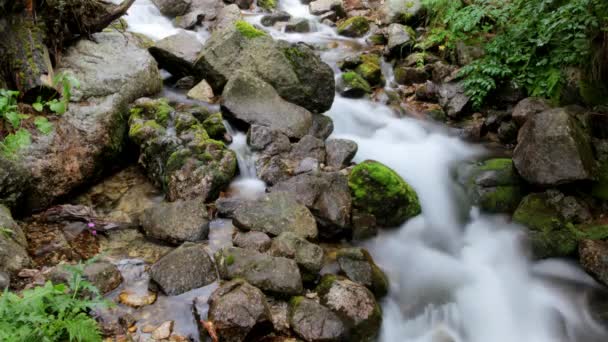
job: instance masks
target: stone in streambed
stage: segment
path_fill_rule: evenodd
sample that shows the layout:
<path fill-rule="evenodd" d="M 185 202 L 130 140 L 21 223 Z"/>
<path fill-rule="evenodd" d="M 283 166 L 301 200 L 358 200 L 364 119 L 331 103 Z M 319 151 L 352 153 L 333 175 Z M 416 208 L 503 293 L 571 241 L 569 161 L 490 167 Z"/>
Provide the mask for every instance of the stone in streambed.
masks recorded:
<path fill-rule="evenodd" d="M 310 13 L 314 15 L 323 15 L 329 12 L 333 12 L 334 16 L 338 16 L 343 17 L 345 14 L 344 5 L 342 0 L 317 0 L 310 2 L 309 7 Z"/>
<path fill-rule="evenodd" d="M 512 116 L 513 121 L 520 127 L 524 125 L 527 120 L 537 114 L 545 111 L 551 109 L 551 105 L 547 100 L 540 98 L 529 97 L 520 101 L 513 109 Z"/>
<path fill-rule="evenodd" d="M 337 84 L 337 88 L 340 94 L 345 97 L 354 98 L 360 98 L 372 92 L 372 90 L 369 84 L 365 79 L 355 72 L 350 71 L 342 74 L 339 83 Z"/>
<path fill-rule="evenodd" d="M 338 25 L 337 29 L 339 34 L 343 36 L 350 37 L 361 37 L 365 35 L 369 31 L 370 27 L 369 22 L 365 17 L 360 16 L 356 16 L 348 19 Z"/>
<path fill-rule="evenodd" d="M 406 55 L 403 50 L 411 48 L 415 43 L 416 37 L 415 33 L 413 29 L 407 26 L 395 23 L 390 24 L 387 30 L 388 42 L 386 47 L 389 53 L 401 54 Z"/>
<path fill-rule="evenodd" d="M 154 46 L 149 48 L 150 53 L 154 56 L 160 67 L 170 72 L 173 76 L 180 77 L 189 76 L 193 74 L 194 63 L 203 46 L 198 40 L 196 36 L 180 30 L 180 33 L 167 37 L 157 42 Z"/>
<path fill-rule="evenodd" d="M 274 256 L 290 258 L 295 260 L 300 268 L 303 278 L 312 280 L 317 278 L 320 271 L 323 265 L 323 261 L 324 253 L 321 247 L 306 240 L 290 232 L 285 232 L 274 238 L 268 253 Z"/>
<path fill-rule="evenodd" d="M 28 188 L 28 172 L 15 161 L 7 159 L 0 155 L 0 206 L 4 205 L 10 208 L 16 208 L 20 202 Z"/>
<path fill-rule="evenodd" d="M 158 284 L 164 293 L 171 296 L 178 295 L 191 290 L 205 286 L 213 282 L 217 279 L 215 267 L 213 262 L 205 250 L 204 246 L 200 244 L 185 243 L 185 244 L 166 255 L 151 267 L 150 272 L 151 279 Z"/>
<path fill-rule="evenodd" d="M 0 204 L 0 272 L 4 272 L 10 275 L 16 275 L 21 269 L 29 267 L 32 262 L 27 252 L 27 242 L 24 233 L 13 219 L 8 208 L 7 208 Z"/>
<path fill-rule="evenodd" d="M 270 248 L 272 243 L 272 239 L 266 234 L 261 232 L 253 231 L 247 232 L 236 232 L 232 240 L 233 244 L 237 247 L 254 250 L 260 252 L 266 252 Z"/>
<path fill-rule="evenodd" d="M 213 292 L 208 301 L 209 305 L 208 320 L 213 323 L 219 338 L 223 341 L 236 342 L 247 340 L 247 335 L 267 330 L 271 327 L 271 316 L 269 307 L 264 294 L 257 288 L 251 285 L 242 279 L 238 279 L 225 283 Z"/>
<path fill-rule="evenodd" d="M 89 282 L 98 289 L 101 295 L 105 295 L 118 287 L 122 282 L 122 277 L 120 272 L 116 266 L 108 262 L 97 262 L 86 265 L 83 270 L 83 278 Z M 48 277 L 52 281 L 55 283 L 68 283 L 71 279 L 73 275 L 69 270 L 61 265 L 59 265 L 52 270 Z"/>
<path fill-rule="evenodd" d="M 272 129 L 280 131 L 292 138 L 300 138 L 307 134 L 312 125 L 312 116 L 310 112 L 303 108 L 284 100 L 271 85 L 249 73 L 237 71 L 227 83 L 222 94 L 222 107 L 227 117 L 248 123 L 270 127 Z"/>
<path fill-rule="evenodd" d="M 279 22 L 287 22 L 291 19 L 291 15 L 288 13 L 284 11 L 280 11 L 278 12 L 277 12 L 265 15 L 261 18 L 261 24 L 264 26 L 269 27 L 267 26 L 272 26 Z"/>
<path fill-rule="evenodd" d="M 579 246 L 580 263 L 584 270 L 590 274 L 603 284 L 608 286 L 608 242 L 604 241 L 582 240 Z"/>
<path fill-rule="evenodd" d="M 291 298 L 290 302 L 289 319 L 290 325 L 296 334 L 307 342 L 317 342 L 328 341 L 328 342 L 345 340 L 346 336 L 346 327 L 340 318 L 336 314 L 326 307 L 311 299 L 301 296 Z"/>
<path fill-rule="evenodd" d="M 191 0 L 152 0 L 152 1 L 160 11 L 164 15 L 168 17 L 172 18 L 186 14 L 190 8 Z"/>
<path fill-rule="evenodd" d="M 367 160 L 353 168 L 349 177 L 348 183 L 351 191 L 353 206 L 362 212 L 373 214 L 380 225 L 389 227 L 398 226 L 408 219 L 419 214 L 421 210 L 418 198 L 416 193 L 396 172 L 384 165 L 375 161 Z"/>
<path fill-rule="evenodd" d="M 574 116 L 568 109 L 558 108 L 539 113 L 529 118 L 519 132 L 518 143 L 513 155 L 513 161 L 518 171 L 523 178 L 530 183 L 544 186 L 557 185 L 583 180 L 592 179 L 595 166 L 595 162 L 589 137 Z"/>
<path fill-rule="evenodd" d="M 188 91 L 187 96 L 188 98 L 204 102 L 213 103 L 215 98 L 213 90 L 208 83 L 204 80 L 203 80 Z"/>
<path fill-rule="evenodd" d="M 221 278 L 231 280 L 237 278 L 242 278 L 264 291 L 279 295 L 296 295 L 302 293 L 303 289 L 302 278 L 297 263 L 293 260 L 281 257 L 274 257 L 254 251 L 233 247 L 226 247 L 219 251 L 215 255 L 215 259 Z"/>
<path fill-rule="evenodd" d="M 206 207 L 200 199 L 192 199 L 194 200 L 179 201 L 159 204 L 151 208 L 146 209 L 140 218 L 143 229 L 147 236 L 172 243 L 177 244 L 188 241 L 195 242 L 203 240 L 207 238 L 209 231 L 209 220 Z"/>
<path fill-rule="evenodd" d="M 227 132 L 224 122 L 223 117 L 221 113 L 215 113 L 208 116 L 202 123 L 203 127 L 208 134 L 210 138 L 214 139 L 219 140 L 225 139 Z"/>
<path fill-rule="evenodd" d="M 333 167 L 338 170 L 349 166 L 352 160 L 358 151 L 358 147 L 357 143 L 351 140 L 343 139 L 330 139 L 325 142 L 326 150 L 326 162 L 327 166 Z"/>
<path fill-rule="evenodd" d="M 218 201 L 218 210 L 220 214 L 232 218 L 235 225 L 239 228 L 245 230 L 260 231 L 271 235 L 276 236 L 284 232 L 292 232 L 301 237 L 306 238 L 316 238 L 318 234 L 317 226 L 314 217 L 306 207 L 298 202 L 292 195 L 285 192 L 273 192 L 254 201 L 244 200 L 238 200 L 229 207 L 221 206 L 222 200 Z"/>
<path fill-rule="evenodd" d="M 336 255 L 340 270 L 351 280 L 365 286 L 373 292 L 375 296 L 379 298 L 385 296 L 388 292 L 388 278 L 380 268 L 376 265 L 371 256 L 364 248 L 344 248 L 339 250 Z"/>
<path fill-rule="evenodd" d="M 311 31 L 311 28 L 309 20 L 304 18 L 293 18 L 286 24 L 285 28 L 285 32 L 292 33 L 306 33 Z"/>

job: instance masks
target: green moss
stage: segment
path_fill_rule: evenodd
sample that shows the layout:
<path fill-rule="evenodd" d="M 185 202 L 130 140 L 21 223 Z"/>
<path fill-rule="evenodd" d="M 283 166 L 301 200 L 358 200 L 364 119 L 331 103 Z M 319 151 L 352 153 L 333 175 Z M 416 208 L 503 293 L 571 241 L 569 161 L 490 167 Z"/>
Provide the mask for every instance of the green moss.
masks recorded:
<path fill-rule="evenodd" d="M 180 149 L 170 154 L 169 158 L 167 160 L 166 167 L 167 173 L 169 173 L 181 169 L 185 162 L 193 154 L 187 149 Z"/>
<path fill-rule="evenodd" d="M 339 24 L 337 30 L 338 30 L 338 34 L 349 37 L 361 37 L 367 33 L 370 28 L 369 21 L 365 17 L 361 16 L 355 16 L 346 20 Z"/>
<path fill-rule="evenodd" d="M 326 274 L 320 279 L 319 283 L 315 289 L 315 293 L 316 292 L 321 295 L 328 293 L 332 286 L 335 281 L 339 279 L 338 276 L 331 274 Z"/>
<path fill-rule="evenodd" d="M 235 260 L 234 256 L 230 254 L 226 256 L 225 261 L 226 265 L 230 266 L 230 265 L 234 264 Z"/>
<path fill-rule="evenodd" d="M 292 310 L 297 308 L 305 297 L 301 296 L 295 296 L 291 298 L 289 304 L 292 309 Z"/>
<path fill-rule="evenodd" d="M 342 79 L 346 87 L 350 89 L 354 89 L 359 90 L 365 93 L 371 93 L 372 91 L 371 87 L 367 81 L 355 72 L 350 71 L 342 74 Z"/>
<path fill-rule="evenodd" d="M 235 24 L 236 29 L 245 37 L 249 39 L 251 39 L 259 37 L 266 36 L 265 32 L 254 27 L 254 26 L 247 22 L 243 20 L 238 20 Z"/>
<path fill-rule="evenodd" d="M 523 192 L 521 187 L 516 185 L 517 186 L 499 186 L 485 189 L 484 193 L 481 194 L 479 202 L 479 207 L 485 211 L 494 213 L 509 212 L 515 210 L 523 197 Z"/>
<path fill-rule="evenodd" d="M 384 84 L 384 79 L 382 74 L 380 58 L 378 55 L 372 54 L 365 54 L 361 56 L 362 62 L 355 70 L 358 74 L 366 80 L 370 85 L 375 86 L 380 86 Z"/>
<path fill-rule="evenodd" d="M 483 171 L 495 171 L 512 168 L 513 164 L 512 159 L 508 158 L 494 158 L 496 159 L 491 159 L 484 161 L 481 165 L 479 169 Z"/>
<path fill-rule="evenodd" d="M 356 166 L 353 169 L 349 177 L 349 184 L 353 200 L 353 206 L 361 211 L 369 213 L 375 216 L 378 223 L 384 226 L 398 226 L 408 219 L 419 214 L 421 210 L 418 198 L 415 192 L 396 172 L 384 165 L 378 162 L 368 160 Z"/>
<path fill-rule="evenodd" d="M 144 121 L 140 119 L 132 120 L 130 125 L 128 134 L 131 139 L 138 144 L 140 144 L 151 137 L 155 136 L 164 135 L 165 128 L 159 125 L 156 121 L 152 120 L 148 120 Z"/>
<path fill-rule="evenodd" d="M 207 132 L 210 137 L 214 139 L 222 139 L 227 132 L 226 127 L 224 126 L 222 114 L 218 112 L 209 116 L 202 124 L 204 128 Z"/>
<path fill-rule="evenodd" d="M 276 0 L 258 0 L 257 3 L 257 5 L 258 7 L 269 11 L 277 8 L 277 4 Z"/>

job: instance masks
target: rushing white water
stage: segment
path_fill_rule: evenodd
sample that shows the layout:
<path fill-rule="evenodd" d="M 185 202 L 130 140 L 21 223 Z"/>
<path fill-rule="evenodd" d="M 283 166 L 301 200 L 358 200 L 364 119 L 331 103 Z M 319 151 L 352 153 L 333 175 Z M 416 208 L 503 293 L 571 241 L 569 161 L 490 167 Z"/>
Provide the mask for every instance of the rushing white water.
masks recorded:
<path fill-rule="evenodd" d="M 484 150 L 449 135 L 447 129 L 425 122 L 396 116 L 389 107 L 366 100 L 355 100 L 336 97 L 333 107 L 327 114 L 334 120 L 335 129 L 333 136 L 352 139 L 360 146 L 355 160 L 375 159 L 391 167 L 413 186 L 420 198 L 423 214 L 410 220 L 399 229 L 382 233 L 365 244 L 378 262 L 387 272 L 391 281 L 390 294 L 383 302 L 384 318 L 381 340 L 388 342 L 586 342 L 603 341 L 608 333 L 591 319 L 586 304 L 586 294 L 597 286 L 578 266 L 559 260 L 532 262 L 522 242 L 522 228 L 508 222 L 505 217 L 478 214 L 458 197 L 458 188 L 449 173 L 454 164 L 482 156 Z M 334 67 L 337 60 L 364 44 L 363 40 L 352 40 L 337 36 L 334 29 L 316 22 L 314 33 L 288 34 L 278 29 L 267 29 L 276 38 L 313 43 L 335 43 L 335 47 L 323 53 L 322 58 Z M 153 8 L 148 0 L 137 0 L 127 19 L 131 30 L 143 33 L 157 39 L 175 32 L 175 28 Z M 232 131 L 233 139 L 232 148 L 238 153 L 241 176 L 231 187 L 252 197 L 264 191 L 264 184 L 256 179 L 252 156 L 243 133 Z M 313 18 L 298 0 L 281 0 L 281 7 L 295 17 Z M 246 19 L 257 24 L 261 15 L 249 15 Z"/>

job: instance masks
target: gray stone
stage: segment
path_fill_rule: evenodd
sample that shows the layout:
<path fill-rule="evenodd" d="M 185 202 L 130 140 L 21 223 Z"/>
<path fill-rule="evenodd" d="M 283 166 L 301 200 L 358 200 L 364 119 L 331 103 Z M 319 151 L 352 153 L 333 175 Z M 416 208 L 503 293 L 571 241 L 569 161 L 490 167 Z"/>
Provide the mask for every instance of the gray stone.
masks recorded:
<path fill-rule="evenodd" d="M 162 14 L 171 18 L 182 15 L 186 14 L 190 8 L 191 0 L 152 0 L 153 3 L 158 7 Z"/>
<path fill-rule="evenodd" d="M 124 114 L 128 109 L 128 105 L 139 97 L 155 94 L 161 90 L 162 83 L 155 59 L 146 50 L 139 47 L 136 41 L 129 33 L 103 32 L 93 36 L 95 40 L 80 40 L 63 54 L 56 72 L 70 75 L 79 80 L 80 87 L 72 90 L 72 95 L 68 110 L 54 124 L 54 129 L 50 134 L 37 136 L 33 140 L 32 145 L 19 152 L 18 164 L 28 171 L 31 188 L 25 199 L 26 206 L 25 210 L 45 209 L 55 200 L 92 181 L 97 177 L 115 166 L 115 160 L 124 149 L 128 117 Z"/>
<path fill-rule="evenodd" d="M 266 234 L 261 232 L 253 231 L 248 232 L 236 232 L 232 240 L 234 245 L 241 248 L 254 250 L 260 252 L 266 252 L 270 247 L 272 243 L 272 239 Z"/>
<path fill-rule="evenodd" d="M 158 284 L 164 293 L 171 296 L 178 295 L 191 290 L 205 286 L 213 282 L 217 279 L 215 267 L 213 262 L 205 250 L 204 246 L 200 244 L 185 243 L 185 244 L 166 255 L 151 267 L 150 272 L 151 279 Z"/>
<path fill-rule="evenodd" d="M 332 11 L 341 15 L 345 14 L 342 0 L 318 0 L 310 2 L 309 6 L 310 12 L 314 15 L 322 15 L 328 12 Z"/>
<path fill-rule="evenodd" d="M 146 235 L 152 238 L 169 242 L 175 244 L 179 244 L 186 241 L 195 242 L 203 240 L 207 238 L 209 231 L 209 220 L 206 207 L 202 200 L 198 199 L 161 203 L 144 211 L 141 218 L 141 224 Z"/>
<path fill-rule="evenodd" d="M 351 280 L 365 286 L 373 292 L 375 296 L 379 298 L 385 296 L 388 292 L 389 286 L 388 279 L 382 270 L 376 265 L 371 256 L 364 248 L 341 248 L 336 255 L 341 272 Z"/>
<path fill-rule="evenodd" d="M 283 232 L 292 232 L 304 238 L 316 238 L 318 233 L 316 223 L 313 216 L 305 206 L 301 204 L 290 194 L 283 192 L 273 192 L 254 201 L 241 200 L 234 205 L 228 210 L 223 211 L 222 205 L 218 206 L 219 213 L 227 216 L 233 219 L 234 224 L 239 228 L 245 230 L 260 231 L 271 235 L 276 236 Z"/>
<path fill-rule="evenodd" d="M 153 46 L 148 49 L 158 63 L 159 67 L 165 69 L 174 76 L 179 77 L 189 76 L 193 74 L 194 63 L 203 46 L 194 34 L 191 34 L 181 30 L 179 33 L 165 38 L 159 41 Z"/>
<path fill-rule="evenodd" d="M 10 275 L 14 275 L 24 268 L 28 267 L 32 263 L 26 250 L 27 246 L 27 242 L 23 232 L 13 219 L 8 208 L 1 205 L 0 206 L 0 272 L 4 272 Z"/>
<path fill-rule="evenodd" d="M 575 118 L 570 115 L 567 109 L 559 108 L 539 113 L 528 119 L 519 132 L 518 143 L 513 156 L 514 163 L 521 176 L 530 183 L 540 185 L 558 185 L 580 180 L 586 180 L 591 179 L 595 164 L 589 138 Z"/>
<path fill-rule="evenodd" d="M 212 89 L 206 81 L 207 80 L 203 80 L 187 92 L 187 97 L 191 99 L 210 103 L 214 102 L 214 94 Z"/>
<path fill-rule="evenodd" d="M 350 165 L 351 162 L 358 150 L 358 146 L 357 143 L 351 140 L 343 139 L 330 139 L 325 142 L 326 150 L 326 164 L 339 170 Z"/>
<path fill-rule="evenodd" d="M 291 138 L 301 138 L 309 131 L 312 124 L 312 116 L 310 112 L 303 108 L 282 99 L 273 87 L 269 84 L 249 73 L 237 72 L 226 85 L 222 94 L 222 107 L 227 117 L 251 124 L 266 126 L 282 132 Z"/>
<path fill-rule="evenodd" d="M 292 145 L 292 148 L 290 153 L 290 157 L 297 160 L 302 160 L 306 158 L 312 158 L 324 163 L 326 155 L 325 146 L 324 142 L 320 139 L 316 138 L 311 135 L 306 135 L 296 143 Z"/>
<path fill-rule="evenodd" d="M 394 69 L 395 80 L 398 84 L 407 85 L 418 84 L 427 82 L 432 76 L 427 72 L 425 68 L 403 66 L 399 66 Z"/>
<path fill-rule="evenodd" d="M 289 321 L 292 328 L 298 336 L 308 342 L 334 342 L 346 340 L 346 327 L 340 318 L 334 312 L 315 301 L 304 297 L 293 297 L 290 302 L 290 306 Z"/>
<path fill-rule="evenodd" d="M 247 137 L 249 146 L 254 150 L 258 151 L 262 151 L 267 155 L 274 155 L 285 152 L 289 152 L 291 148 L 290 140 L 286 135 L 279 131 L 270 129 L 269 127 L 257 125 L 251 125 Z"/>
<path fill-rule="evenodd" d="M 381 309 L 375 299 L 373 294 L 365 287 L 349 280 L 340 278 L 332 275 L 327 275 L 322 278 L 317 289 L 322 304 L 327 307 L 339 316 L 346 324 L 349 328 L 349 341 L 372 341 L 376 339 L 379 334 L 380 328 L 382 324 L 382 316 Z"/>
<path fill-rule="evenodd" d="M 101 295 L 105 295 L 118 287 L 122 282 L 122 277 L 120 272 L 116 266 L 108 262 L 101 261 L 86 265 L 83 271 L 83 278 L 88 281 L 98 289 Z M 53 269 L 49 275 L 48 278 L 55 283 L 68 283 L 74 274 L 62 265 L 59 265 Z"/>
<path fill-rule="evenodd" d="M 311 31 L 311 28 L 309 20 L 304 18 L 295 18 L 291 20 L 286 24 L 285 28 L 285 32 L 306 33 Z"/>
<path fill-rule="evenodd" d="M 322 140 L 326 140 L 330 136 L 334 129 L 333 120 L 329 116 L 323 115 L 313 115 L 313 119 L 312 126 L 308 134 L 318 138 Z"/>
<path fill-rule="evenodd" d="M 194 29 L 197 26 L 201 25 L 206 15 L 204 11 L 199 10 L 195 10 L 181 16 L 177 16 L 173 21 L 176 26 L 183 29 L 190 30 Z"/>
<path fill-rule="evenodd" d="M 17 207 L 29 187 L 28 176 L 28 172 L 16 162 L 0 156 L 0 206 L 5 205 L 11 208 Z"/>
<path fill-rule="evenodd" d="M 272 26 L 279 22 L 286 22 L 290 20 L 292 16 L 288 13 L 284 11 L 278 11 L 280 12 L 276 12 L 268 14 L 263 16 L 261 20 L 261 24 L 264 26 Z"/>
<path fill-rule="evenodd" d="M 273 256 L 290 258 L 295 260 L 300 268 L 302 274 L 308 275 L 316 277 L 320 271 L 323 265 L 323 261 L 324 253 L 321 247 L 306 240 L 290 232 L 284 232 L 272 240 L 272 244 L 268 252 Z"/>
<path fill-rule="evenodd" d="M 404 47 L 412 46 L 415 42 L 416 38 L 414 31 L 409 27 L 404 25 L 398 24 L 390 24 L 387 30 L 388 40 L 386 47 L 389 51 L 393 51 L 402 49 Z M 396 51 L 400 53 L 402 51 Z"/>
<path fill-rule="evenodd" d="M 551 105 L 547 100 L 540 98 L 535 98 L 532 97 L 521 100 L 513 109 L 512 116 L 513 121 L 519 126 L 523 126 L 526 121 L 532 116 L 545 111 L 551 109 Z"/>
<path fill-rule="evenodd" d="M 230 4 L 234 3 L 235 4 L 241 9 L 245 10 L 250 9 L 253 4 L 253 0 L 225 0 L 226 3 L 230 3 Z"/>
<path fill-rule="evenodd" d="M 265 324 L 270 324 L 270 310 L 265 296 L 260 290 L 241 279 L 237 279 L 226 283 L 221 286 L 213 292 L 208 301 L 209 305 L 208 320 L 213 322 L 214 326 L 219 338 L 223 341 L 232 342 L 237 342 L 244 341 L 252 330 L 258 329 Z"/>
<path fill-rule="evenodd" d="M 584 270 L 590 274 L 604 285 L 608 287 L 608 242 L 599 240 L 582 240 L 579 245 L 580 263 Z"/>
<path fill-rule="evenodd" d="M 0 270 L 0 290 L 3 291 L 8 288 L 10 287 L 10 276 L 8 273 L 2 272 Z"/>
<path fill-rule="evenodd" d="M 465 66 L 471 63 L 475 60 L 480 58 L 484 56 L 485 52 L 483 46 L 479 45 L 471 45 L 465 44 L 462 40 L 456 43 L 455 53 L 456 54 L 458 65 Z"/>
<path fill-rule="evenodd" d="M 242 19 L 241 12 L 237 4 L 231 4 L 219 10 L 213 29 L 216 31 L 220 31 L 225 29 L 234 27 L 236 22 Z M 213 90 L 218 91 L 217 88 Z"/>
<path fill-rule="evenodd" d="M 215 258 L 220 275 L 224 279 L 231 280 L 237 278 L 242 278 L 264 291 L 279 295 L 296 295 L 302 293 L 303 289 L 302 278 L 297 263 L 293 260 L 281 257 L 274 257 L 251 250 L 244 249 L 233 247 L 226 247 L 216 253 Z"/>
<path fill-rule="evenodd" d="M 459 117 L 464 111 L 470 100 L 470 99 L 465 93 L 464 86 L 460 83 L 446 83 L 439 85 L 438 90 L 439 103 L 444 109 L 449 117 L 454 118 Z"/>

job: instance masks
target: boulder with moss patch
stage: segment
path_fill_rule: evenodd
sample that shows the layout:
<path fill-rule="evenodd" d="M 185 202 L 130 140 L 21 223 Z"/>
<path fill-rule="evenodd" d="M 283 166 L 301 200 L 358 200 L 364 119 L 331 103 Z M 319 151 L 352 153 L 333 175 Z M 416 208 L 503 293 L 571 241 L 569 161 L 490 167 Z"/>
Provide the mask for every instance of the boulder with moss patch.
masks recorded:
<path fill-rule="evenodd" d="M 332 69 L 320 59 L 311 48 L 303 44 L 291 44 L 284 41 L 276 41 L 262 31 L 243 21 L 239 21 L 235 24 L 214 32 L 205 45 L 196 62 L 197 72 L 208 81 L 216 94 L 221 94 L 229 79 L 238 72 L 246 72 L 262 80 L 274 88 L 280 97 L 287 101 L 305 108 L 312 112 L 319 113 L 327 111 L 331 107 L 335 93 L 335 83 Z"/>
<path fill-rule="evenodd" d="M 338 34 L 348 37 L 352 37 L 355 38 L 364 36 L 368 32 L 370 28 L 368 19 L 362 16 L 354 16 L 344 21 L 337 26 Z"/>
<path fill-rule="evenodd" d="M 340 81 L 337 86 L 340 94 L 345 97 L 354 98 L 360 98 L 372 92 L 371 87 L 367 81 L 357 73 L 353 71 L 349 71 L 342 74 L 340 78 Z"/>
<path fill-rule="evenodd" d="M 389 227 L 398 226 L 413 216 L 420 214 L 421 209 L 416 192 L 394 171 L 388 167 L 376 161 L 367 160 L 354 167 L 349 177 L 349 185 L 351 192 L 353 203 L 353 207 L 362 212 L 366 212 L 375 216 L 378 224 Z"/>
<path fill-rule="evenodd" d="M 257 5 L 258 7 L 268 11 L 271 11 L 277 8 L 277 1 L 275 0 L 257 0 Z"/>
<path fill-rule="evenodd" d="M 346 328 L 340 317 L 326 307 L 311 299 L 301 296 L 297 296 L 290 299 L 289 312 L 289 324 L 297 335 L 306 341 L 313 342 L 320 342 L 325 341 L 330 342 L 334 342 L 346 340 Z"/>
<path fill-rule="evenodd" d="M 188 199 L 199 197 L 206 201 L 216 198 L 221 190 L 227 187 L 237 170 L 236 155 L 221 142 L 210 138 L 202 122 L 192 114 L 186 111 L 177 112 L 164 100 L 139 99 L 132 107 L 129 122 L 129 136 L 141 149 L 140 163 L 144 168 L 154 183 L 165 191 L 169 200 Z"/>
<path fill-rule="evenodd" d="M 351 280 L 365 286 L 371 290 L 377 298 L 385 296 L 388 292 L 389 285 L 387 276 L 384 273 L 376 264 L 367 250 L 360 248 L 342 248 L 336 254 L 337 259 L 341 272 Z"/>

